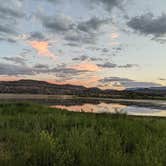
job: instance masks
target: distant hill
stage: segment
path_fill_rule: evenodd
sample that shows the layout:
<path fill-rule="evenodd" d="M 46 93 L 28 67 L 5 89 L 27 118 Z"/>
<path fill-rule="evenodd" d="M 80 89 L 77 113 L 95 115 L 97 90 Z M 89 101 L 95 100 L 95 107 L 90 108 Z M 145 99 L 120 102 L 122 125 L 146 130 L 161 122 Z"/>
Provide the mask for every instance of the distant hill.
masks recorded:
<path fill-rule="evenodd" d="M 149 94 L 151 94 L 156 95 L 154 94 L 163 95 L 161 94 L 165 95 L 164 94 L 166 95 L 166 87 L 164 86 L 162 87 L 156 87 L 142 88 L 132 88 L 126 89 L 126 91 L 130 91 L 138 93 Z"/>
<path fill-rule="evenodd" d="M 127 88 L 126 90 L 134 91 L 138 90 L 136 91 L 142 90 L 140 91 L 145 90 L 166 90 L 166 86 L 162 86 L 160 87 L 156 87 L 142 88 L 137 87 L 139 88 Z"/>
<path fill-rule="evenodd" d="M 79 95 L 85 93 L 101 93 L 99 92 L 103 91 L 98 88 L 87 88 L 83 86 L 79 86 L 66 84 L 65 85 L 53 84 L 43 81 L 29 80 L 20 80 L 18 81 L 0 81 L 0 93 L 19 93 L 37 94 L 44 94 L 61 95 Z"/>
<path fill-rule="evenodd" d="M 0 81 L 0 93 L 4 93 L 25 94 L 38 94 L 59 95 L 73 95 L 87 97 L 99 97 L 122 98 L 137 99 L 141 99 L 166 98 L 166 87 L 142 88 L 128 89 L 121 91 L 109 89 L 105 90 L 102 90 L 96 87 L 89 88 L 82 86 L 72 85 L 68 84 L 62 85 L 56 84 L 52 84 L 44 81 L 30 80 L 20 80 L 18 81 Z"/>

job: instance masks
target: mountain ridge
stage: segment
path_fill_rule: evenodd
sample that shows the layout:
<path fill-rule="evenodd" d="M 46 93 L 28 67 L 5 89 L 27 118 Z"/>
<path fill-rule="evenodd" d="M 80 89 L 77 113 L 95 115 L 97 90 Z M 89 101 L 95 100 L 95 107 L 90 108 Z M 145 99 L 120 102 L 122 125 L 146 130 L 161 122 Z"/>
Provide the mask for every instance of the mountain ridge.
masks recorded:
<path fill-rule="evenodd" d="M 162 97 L 166 98 L 166 87 L 161 87 L 143 88 L 127 89 L 119 91 L 119 90 L 108 89 L 104 90 L 101 89 L 96 87 L 90 87 L 90 88 L 78 85 L 64 84 L 56 84 L 50 83 L 46 81 L 42 81 L 26 79 L 21 79 L 23 80 L 13 81 L 0 81 L 0 93 L 4 93 L 23 94 L 36 94 L 57 95 L 72 95 L 86 97 L 97 97 L 124 98 L 128 98 L 132 99 L 134 98 L 138 99 L 147 98 L 145 99 L 152 98 L 162 98 Z"/>
<path fill-rule="evenodd" d="M 13 81 L 0 81 L 0 93 L 28 93 L 33 94 L 31 93 L 38 94 L 72 94 L 70 95 L 82 93 L 88 91 L 92 92 L 93 91 L 102 91 L 101 89 L 94 87 L 89 88 L 82 86 L 78 85 L 64 84 L 56 84 L 50 83 L 46 81 L 31 80 L 27 79 L 29 80 L 21 79 L 23 80 Z"/>

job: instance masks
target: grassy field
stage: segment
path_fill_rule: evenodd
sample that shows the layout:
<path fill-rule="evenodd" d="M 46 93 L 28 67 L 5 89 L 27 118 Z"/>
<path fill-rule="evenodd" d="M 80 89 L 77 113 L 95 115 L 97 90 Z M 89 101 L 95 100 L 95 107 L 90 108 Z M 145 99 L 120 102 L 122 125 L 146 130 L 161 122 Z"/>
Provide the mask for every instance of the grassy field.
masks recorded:
<path fill-rule="evenodd" d="M 0 166 L 166 166 L 166 118 L 149 118 L 133 117 L 125 115 L 115 114 L 116 115 L 81 113 L 68 112 L 64 110 L 53 109 L 43 106 L 34 104 L 24 103 L 6 104 L 0 104 Z"/>

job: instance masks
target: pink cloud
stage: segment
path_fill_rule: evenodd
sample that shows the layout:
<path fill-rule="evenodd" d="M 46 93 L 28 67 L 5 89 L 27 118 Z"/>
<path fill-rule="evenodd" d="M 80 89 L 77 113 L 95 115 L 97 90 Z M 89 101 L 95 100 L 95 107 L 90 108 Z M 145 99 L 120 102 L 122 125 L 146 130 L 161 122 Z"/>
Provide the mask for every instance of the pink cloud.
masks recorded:
<path fill-rule="evenodd" d="M 95 72 L 100 70 L 100 67 L 99 67 L 95 64 L 91 62 L 87 61 L 83 61 L 85 62 L 81 62 L 80 64 L 71 66 L 70 68 L 77 70 L 86 70 L 91 72 Z"/>
<path fill-rule="evenodd" d="M 101 78 L 98 76 L 90 76 L 92 77 L 88 77 L 87 79 L 74 79 L 68 80 L 61 82 L 57 80 L 58 81 L 48 80 L 46 80 L 50 83 L 63 85 L 64 84 L 65 84 L 80 85 L 88 87 L 92 87 L 97 85 L 98 82 Z"/>
<path fill-rule="evenodd" d="M 0 81 L 16 81 L 22 78 L 23 77 L 15 76 L 7 76 L 3 75 L 5 76 L 0 76 Z"/>
<path fill-rule="evenodd" d="M 46 41 L 31 41 L 27 42 L 31 45 L 31 47 L 35 49 L 39 55 L 49 57 L 55 59 L 55 58 L 54 54 L 50 51 L 48 47 L 49 47 L 49 43 Z"/>
<path fill-rule="evenodd" d="M 118 38 L 119 36 L 119 34 L 114 32 L 114 33 L 111 34 L 111 38 L 114 39 Z"/>

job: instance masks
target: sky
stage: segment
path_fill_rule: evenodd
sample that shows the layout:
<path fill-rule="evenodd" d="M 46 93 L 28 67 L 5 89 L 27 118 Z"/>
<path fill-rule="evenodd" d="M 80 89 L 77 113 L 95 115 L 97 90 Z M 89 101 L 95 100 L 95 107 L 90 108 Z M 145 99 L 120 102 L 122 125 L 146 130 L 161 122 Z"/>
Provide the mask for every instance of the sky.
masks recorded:
<path fill-rule="evenodd" d="M 62 84 L 67 84 L 82 85 L 88 87 L 98 87 L 104 89 L 116 89 L 120 90 L 126 88 L 166 86 L 166 57 L 165 53 L 166 49 L 166 1 L 162 0 L 152 0 L 150 1 L 140 0 L 51 0 L 0 0 L 0 80 L 11 80 L 30 79 L 47 81 L 51 83 Z"/>

